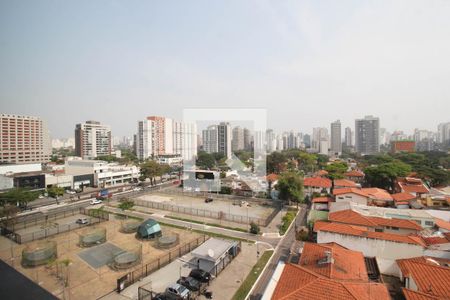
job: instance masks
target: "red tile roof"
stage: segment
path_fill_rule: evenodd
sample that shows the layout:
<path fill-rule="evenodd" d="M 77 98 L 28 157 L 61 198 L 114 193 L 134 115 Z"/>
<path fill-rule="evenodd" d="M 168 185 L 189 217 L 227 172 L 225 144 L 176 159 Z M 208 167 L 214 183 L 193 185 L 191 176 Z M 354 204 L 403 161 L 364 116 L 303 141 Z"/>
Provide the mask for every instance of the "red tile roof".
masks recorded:
<path fill-rule="evenodd" d="M 409 220 L 392 218 L 392 219 L 377 217 L 365 216 L 358 213 L 350 209 L 333 212 L 329 214 L 329 220 L 331 221 L 349 224 L 354 225 L 359 225 L 371 227 L 383 226 L 383 227 L 387 226 L 407 229 L 411 229 L 419 231 L 423 228 L 415 222 Z"/>
<path fill-rule="evenodd" d="M 447 222 L 439 218 L 435 218 L 434 221 L 435 221 L 435 225 L 440 228 L 442 228 L 446 230 L 450 231 L 450 222 Z"/>
<path fill-rule="evenodd" d="M 328 172 L 325 170 L 320 170 L 316 172 L 315 175 L 318 176 L 323 176 L 328 175 Z"/>
<path fill-rule="evenodd" d="M 447 297 L 450 298 L 450 268 L 445 266 L 440 265 L 432 259 L 428 258 L 413 258 L 409 259 L 401 259 L 396 261 L 404 277 L 412 278 L 417 287 L 419 292 L 435 296 Z"/>
<path fill-rule="evenodd" d="M 361 300 L 378 299 L 382 300 L 391 298 L 385 285 L 379 283 L 361 282 L 348 282 L 329 279 L 322 276 L 297 265 L 291 264 L 286 264 L 271 299 L 274 300 L 320 300 L 324 299 L 343 300 L 350 300 L 354 299 Z"/>
<path fill-rule="evenodd" d="M 365 176 L 363 172 L 355 170 L 354 170 L 344 173 L 344 176 L 349 177 L 363 177 Z"/>
<path fill-rule="evenodd" d="M 330 197 L 317 197 L 312 200 L 313 203 L 324 203 L 333 202 L 333 199 Z"/>
<path fill-rule="evenodd" d="M 410 201 L 416 199 L 417 199 L 417 197 L 409 193 L 403 192 L 400 193 L 392 194 L 392 198 L 393 198 L 395 202 L 405 202 Z"/>
<path fill-rule="evenodd" d="M 429 189 L 424 185 L 421 179 L 409 177 L 405 177 L 407 178 L 399 178 L 397 179 L 397 183 L 400 188 L 402 192 L 413 193 L 429 193 Z"/>
<path fill-rule="evenodd" d="M 428 245 L 432 245 L 443 244 L 450 243 L 450 241 L 445 237 L 422 237 L 422 238 L 425 242 Z"/>
<path fill-rule="evenodd" d="M 410 289 L 402 288 L 402 290 L 406 300 L 440 300 L 449 299 L 442 297 L 434 296 L 420 292 L 411 290 Z"/>
<path fill-rule="evenodd" d="M 332 222 L 317 221 L 314 225 L 314 231 L 317 232 L 322 231 L 335 233 L 345 235 L 357 236 L 359 237 L 389 241 L 401 243 L 412 244 L 421 246 L 426 248 L 426 245 L 420 237 L 411 235 L 402 235 L 390 233 L 380 232 L 373 232 L 368 230 L 367 227 L 344 224 Z"/>
<path fill-rule="evenodd" d="M 321 177 L 306 177 L 308 178 L 304 178 L 304 186 L 307 187 L 311 187 L 330 188 L 332 185 L 332 183 L 330 179 Z"/>
<path fill-rule="evenodd" d="M 376 200 L 388 201 L 392 201 L 393 200 L 391 195 L 385 190 L 377 188 L 361 188 L 363 189 L 355 188 L 340 188 L 338 189 L 334 189 L 333 191 L 333 195 L 339 195 L 344 194 L 351 193 Z"/>
<path fill-rule="evenodd" d="M 334 186 L 337 187 L 351 187 L 349 188 L 355 187 L 357 186 L 355 182 L 351 180 L 343 179 L 337 179 L 335 180 L 334 181 Z"/>
<path fill-rule="evenodd" d="M 272 173 L 268 175 L 267 174 L 266 179 L 267 181 L 274 182 L 278 180 L 278 175 L 273 173 Z"/>
<path fill-rule="evenodd" d="M 367 282 L 368 280 L 367 271 L 363 254 L 360 252 L 350 250 L 336 243 L 317 244 L 307 242 L 304 245 L 299 265 L 307 269 L 330 279 L 346 280 Z M 330 255 L 332 262 L 327 262 L 327 251 Z"/>

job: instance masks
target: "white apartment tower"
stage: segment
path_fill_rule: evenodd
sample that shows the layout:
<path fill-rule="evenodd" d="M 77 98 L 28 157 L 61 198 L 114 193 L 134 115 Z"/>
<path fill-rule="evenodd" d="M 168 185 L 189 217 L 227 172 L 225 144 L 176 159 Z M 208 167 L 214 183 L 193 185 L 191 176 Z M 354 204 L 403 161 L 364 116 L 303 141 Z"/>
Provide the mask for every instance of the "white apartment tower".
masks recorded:
<path fill-rule="evenodd" d="M 137 130 L 135 148 L 137 156 L 140 160 L 144 160 L 148 158 L 164 155 L 178 154 L 185 160 L 193 158 L 197 153 L 197 133 L 195 124 L 179 122 L 163 117 L 151 116 L 142 121 L 138 121 L 138 126 Z"/>
<path fill-rule="evenodd" d="M 378 153 L 380 150 L 380 125 L 379 118 L 371 116 L 366 116 L 362 119 L 355 119 L 355 147 L 357 152 L 363 155 L 366 155 Z"/>
<path fill-rule="evenodd" d="M 330 149 L 334 156 L 335 154 L 340 155 L 342 152 L 342 145 L 341 130 L 341 126 L 340 119 L 336 121 L 331 123 L 331 142 Z"/>
<path fill-rule="evenodd" d="M 111 155 L 111 130 L 110 126 L 104 125 L 99 122 L 95 121 L 86 121 L 85 123 L 77 124 L 75 130 L 75 151 L 76 155 L 81 157 L 84 159 L 93 159 L 100 156 Z"/>
<path fill-rule="evenodd" d="M 344 136 L 345 141 L 345 145 L 348 147 L 352 147 L 353 145 L 353 135 L 352 131 L 350 127 L 346 127 L 345 130 L 345 138 Z"/>
<path fill-rule="evenodd" d="M 0 162 L 13 163 L 32 163 L 49 162 L 52 154 L 50 135 L 45 121 L 37 117 L 6 114 L 0 114 L 0 127 L 2 131 L 2 134 L 0 146 Z"/>
<path fill-rule="evenodd" d="M 237 126 L 232 129 L 232 150 L 234 151 L 243 150 L 245 146 L 244 145 L 244 129 L 239 126 Z"/>

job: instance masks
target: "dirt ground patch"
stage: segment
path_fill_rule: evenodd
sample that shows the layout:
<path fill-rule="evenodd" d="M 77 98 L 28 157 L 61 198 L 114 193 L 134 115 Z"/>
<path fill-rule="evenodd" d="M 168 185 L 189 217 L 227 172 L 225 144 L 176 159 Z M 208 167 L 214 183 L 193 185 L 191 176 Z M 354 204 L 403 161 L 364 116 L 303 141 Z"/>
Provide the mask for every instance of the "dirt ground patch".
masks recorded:
<path fill-rule="evenodd" d="M 223 212 L 229 214 L 254 218 L 259 218 L 263 219 L 269 216 L 274 211 L 274 207 L 251 203 L 249 206 L 245 205 L 233 205 L 233 203 L 238 204 L 234 201 L 215 198 L 213 202 L 205 203 L 205 198 L 199 197 L 187 196 L 180 194 L 181 195 L 166 194 L 161 192 L 139 196 L 138 199 L 142 200 L 175 205 L 195 209 L 207 210 L 217 212 Z"/>
<path fill-rule="evenodd" d="M 21 254 L 23 249 L 28 245 L 36 242 L 32 242 L 19 245 L 5 238 L 0 239 L 0 258 L 34 281 L 36 282 L 59 298 L 70 297 L 70 299 L 95 299 L 113 290 L 116 286 L 116 279 L 132 270 L 113 271 L 109 266 L 103 266 L 99 268 L 93 268 L 86 262 L 77 255 L 86 249 L 78 246 L 80 234 L 86 229 L 82 228 L 50 237 L 48 240 L 56 241 L 58 254 L 57 261 L 68 260 L 70 266 L 57 270 L 69 277 L 67 287 L 61 280 L 57 278 L 57 271 L 54 265 L 46 265 L 33 268 L 24 268 L 21 264 Z M 90 227 L 101 227 L 106 228 L 107 234 L 107 242 L 112 244 L 122 249 L 131 249 L 137 247 L 142 247 L 142 263 L 144 264 L 160 256 L 173 249 L 162 250 L 155 247 L 156 241 L 140 241 L 136 239 L 134 234 L 124 234 L 119 231 L 123 220 L 113 218 L 113 220 L 103 222 L 98 225 L 94 225 Z M 162 226 L 163 235 L 179 234 L 181 244 L 186 243 L 201 236 L 194 232 L 168 227 Z"/>

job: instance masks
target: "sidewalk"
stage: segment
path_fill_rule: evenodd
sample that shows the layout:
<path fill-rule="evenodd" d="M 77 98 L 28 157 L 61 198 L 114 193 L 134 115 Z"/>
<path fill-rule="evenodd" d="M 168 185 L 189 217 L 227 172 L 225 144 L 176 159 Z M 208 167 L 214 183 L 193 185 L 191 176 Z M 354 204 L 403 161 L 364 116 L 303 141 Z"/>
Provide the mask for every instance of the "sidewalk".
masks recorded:
<path fill-rule="evenodd" d="M 282 221 L 282 217 L 286 214 L 287 210 L 287 208 L 282 208 L 284 209 L 280 210 L 267 227 L 262 227 L 263 236 L 280 238 L 279 231 L 279 226 L 281 225 Z"/>

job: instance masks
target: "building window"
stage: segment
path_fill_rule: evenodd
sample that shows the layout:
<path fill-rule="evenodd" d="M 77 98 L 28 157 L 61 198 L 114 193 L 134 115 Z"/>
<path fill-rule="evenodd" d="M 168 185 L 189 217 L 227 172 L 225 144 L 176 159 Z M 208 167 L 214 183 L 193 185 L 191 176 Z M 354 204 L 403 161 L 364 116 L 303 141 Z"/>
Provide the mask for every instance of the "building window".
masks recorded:
<path fill-rule="evenodd" d="M 375 228 L 375 232 L 383 232 L 383 229 L 381 229 Z"/>
<path fill-rule="evenodd" d="M 392 230 L 399 230 L 399 228 L 397 227 L 396 227 L 393 226 L 389 228 Z"/>
<path fill-rule="evenodd" d="M 435 224 L 431 221 L 425 221 L 425 225 L 429 226 L 433 226 Z"/>

